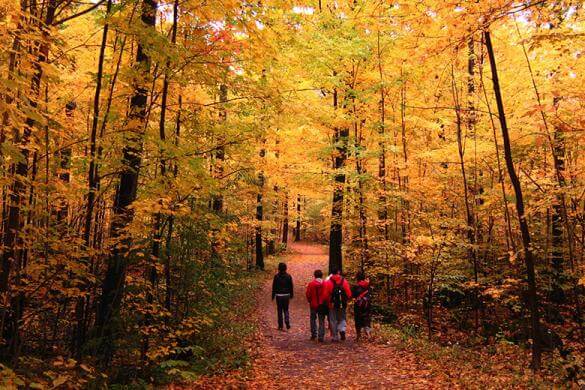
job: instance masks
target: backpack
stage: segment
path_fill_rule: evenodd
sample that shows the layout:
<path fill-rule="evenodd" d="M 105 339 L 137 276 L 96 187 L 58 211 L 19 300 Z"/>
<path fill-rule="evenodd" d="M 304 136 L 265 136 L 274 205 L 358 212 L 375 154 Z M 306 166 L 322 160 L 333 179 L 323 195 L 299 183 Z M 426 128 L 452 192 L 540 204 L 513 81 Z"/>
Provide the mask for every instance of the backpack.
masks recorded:
<path fill-rule="evenodd" d="M 355 305 L 360 311 L 365 312 L 369 310 L 370 306 L 370 300 L 369 289 L 365 290 L 356 297 Z"/>
<path fill-rule="evenodd" d="M 333 303 L 333 307 L 336 309 L 346 308 L 348 299 L 345 291 L 343 288 L 343 284 L 344 280 L 343 277 L 338 285 L 335 281 L 331 279 L 333 285 L 333 289 L 331 297 L 331 302 Z"/>

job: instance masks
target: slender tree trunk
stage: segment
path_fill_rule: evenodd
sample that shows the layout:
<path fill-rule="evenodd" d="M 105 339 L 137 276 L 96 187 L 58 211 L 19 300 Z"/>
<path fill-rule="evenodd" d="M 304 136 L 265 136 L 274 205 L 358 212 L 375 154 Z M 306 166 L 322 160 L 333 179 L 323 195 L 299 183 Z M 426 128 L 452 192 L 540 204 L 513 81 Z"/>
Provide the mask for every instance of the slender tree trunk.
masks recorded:
<path fill-rule="evenodd" d="M 263 211 L 263 198 L 264 184 L 265 180 L 263 171 L 260 171 L 258 175 L 258 187 L 256 211 L 256 216 L 257 224 L 255 232 L 255 242 L 256 264 L 256 269 L 264 270 L 264 263 L 263 242 L 262 233 Z M 264 159 L 266 152 L 263 146 L 259 154 L 262 160 Z"/>
<path fill-rule="evenodd" d="M 277 234 L 277 230 L 276 225 L 277 227 L 278 199 L 278 195 L 279 189 L 276 184 L 274 187 L 274 197 L 275 199 L 272 206 L 272 222 L 274 227 L 271 227 L 270 231 L 270 235 L 267 246 L 267 255 L 274 255 L 276 251 L 275 239 Z"/>
<path fill-rule="evenodd" d="M 288 190 L 286 191 L 285 192 L 285 196 L 283 208 L 283 215 L 282 236 L 282 243 L 286 246 L 288 242 L 289 228 L 289 194 Z"/>
<path fill-rule="evenodd" d="M 262 237 L 262 226 L 261 226 L 263 219 L 263 206 L 262 204 L 263 200 L 263 196 L 261 190 L 257 195 L 256 218 L 258 226 L 256 226 L 255 235 L 255 244 L 256 264 L 256 268 L 262 270 L 264 269 L 263 240 Z M 265 180 L 261 176 L 258 181 L 262 182 Z M 262 185 L 259 186 L 262 188 Z"/>
<path fill-rule="evenodd" d="M 504 156 L 508 172 L 516 197 L 516 206 L 521 233 L 528 285 L 527 298 L 531 318 L 532 346 L 532 369 L 539 370 L 541 363 L 541 348 L 540 325 L 539 309 L 534 261 L 534 257 L 531 245 L 531 240 L 528 223 L 525 214 L 523 194 L 520 181 L 515 170 L 509 135 L 499 81 L 495 57 L 489 30 L 484 32 L 485 43 L 488 54 L 491 67 L 494 92 L 498 109 L 498 115 L 500 122 L 504 147 Z"/>
<path fill-rule="evenodd" d="M 301 225 L 302 227 L 301 220 L 301 195 L 297 193 L 296 210 L 296 220 L 295 233 L 295 237 L 294 241 L 296 242 L 300 241 L 302 236 L 301 233 Z"/>
<path fill-rule="evenodd" d="M 4 223 L 4 229 L 2 261 L 0 273 L 0 295 L 8 301 L 10 292 L 9 288 L 12 265 L 16 260 L 16 272 L 20 273 L 22 262 L 17 260 L 22 259 L 19 254 L 18 246 L 20 239 L 19 235 L 23 222 L 22 211 L 26 201 L 28 166 L 30 139 L 36 123 L 35 119 L 29 115 L 21 132 L 15 131 L 14 143 L 18 145 L 22 158 L 11 167 L 10 171 L 13 175 L 12 188 L 10 192 L 7 217 Z M 57 5 L 56 0 L 49 0 L 42 30 L 42 35 L 38 54 L 34 64 L 34 70 L 31 82 L 30 95 L 30 105 L 33 110 L 37 110 L 43 75 L 43 66 L 47 61 L 50 48 L 50 39 L 49 30 L 45 27 L 53 24 Z M 8 312 L 2 311 L 3 334 L 6 335 L 6 344 L 9 348 L 6 354 L 16 361 L 20 345 L 20 324 L 22 313 L 22 304 L 24 298 L 21 293 L 11 300 L 11 306 Z M 23 13 L 26 8 L 25 2 L 21 2 Z"/>
<path fill-rule="evenodd" d="M 408 190 L 409 181 L 408 170 L 408 155 L 406 131 L 406 80 L 402 80 L 400 96 L 401 136 L 402 150 L 403 154 L 404 174 L 400 176 L 400 169 L 397 176 L 399 187 L 402 191 L 403 195 L 401 199 L 401 204 L 400 223 L 402 240 L 403 254 L 403 272 L 405 277 L 404 284 L 404 299 L 406 307 L 408 307 L 409 289 L 409 278 L 410 270 L 408 258 L 405 253 L 410 241 L 409 224 L 410 204 L 406 197 Z M 403 71 L 401 69 L 401 77 L 404 77 Z"/>
<path fill-rule="evenodd" d="M 109 257 L 96 318 L 96 334 L 102 340 L 98 353 L 103 363 L 108 366 L 114 353 L 114 331 L 112 327 L 112 320 L 118 317 L 121 303 L 123 299 L 127 265 L 127 252 L 131 249 L 132 241 L 130 237 L 121 238 L 134 217 L 131 206 L 136 198 L 143 145 L 143 135 L 147 113 L 148 92 L 144 80 L 136 80 L 135 91 L 130 103 L 129 123 L 132 127 L 123 150 L 123 169 L 120 175 L 112 212 L 111 237 L 122 241 L 114 246 Z M 157 1 L 152 0 L 142 0 L 141 20 L 147 28 L 154 31 L 156 20 Z M 148 80 L 151 60 L 142 43 L 138 44 L 136 65 L 143 78 Z"/>
<path fill-rule="evenodd" d="M 225 144 L 225 136 L 219 136 L 219 146 L 215 152 L 215 163 L 214 176 L 220 181 L 224 171 L 225 149 L 224 142 Z M 226 85 L 222 84 L 219 88 L 219 94 L 220 110 L 219 117 L 220 123 L 225 123 L 227 119 L 227 110 L 225 106 L 228 96 L 228 90 Z M 216 262 L 220 260 L 219 250 L 220 252 L 220 245 L 217 237 L 219 232 L 217 228 L 212 230 L 211 245 L 212 261 Z M 212 200 L 212 209 L 217 216 L 221 215 L 223 211 L 223 196 L 220 189 L 218 193 L 213 195 Z"/>
<path fill-rule="evenodd" d="M 83 238 L 87 250 L 91 249 L 91 234 L 93 215 L 97 190 L 97 177 L 96 158 L 97 134 L 100 112 L 100 99 L 102 87 L 102 82 L 104 70 L 105 52 L 107 45 L 109 26 L 108 18 L 111 11 L 112 4 L 112 0 L 108 0 L 106 6 L 105 23 L 103 31 L 98 60 L 98 70 L 96 76 L 96 86 L 94 96 L 92 125 L 90 133 L 89 167 L 88 170 L 88 190 L 84 225 Z M 86 305 L 86 297 L 80 297 L 77 302 L 76 309 L 76 332 L 74 346 L 75 355 L 79 358 L 81 354 L 81 350 L 86 338 L 86 315 L 85 311 Z"/>
<path fill-rule="evenodd" d="M 504 177 L 499 145 L 496 126 L 494 118 L 484 82 L 483 75 L 483 66 L 480 66 L 480 79 L 488 113 L 492 130 L 492 134 L 494 142 L 498 172 L 498 182 L 500 186 L 502 194 L 502 201 L 504 217 L 506 225 L 506 244 L 508 252 L 512 251 L 514 254 L 516 251 L 516 246 L 512 231 L 511 220 L 508 204 L 508 200 Z M 481 64 L 483 65 L 483 59 Z"/>
<path fill-rule="evenodd" d="M 163 221 L 164 217 L 162 212 L 157 212 L 154 217 L 154 223 L 152 229 L 152 234 L 151 255 L 149 261 L 149 265 L 146 274 L 147 281 L 150 285 L 146 292 L 146 301 L 151 308 L 156 295 L 159 275 L 158 274 L 158 266 L 161 255 L 161 249 L 163 237 Z M 159 167 L 163 188 L 167 187 L 167 159 L 165 150 L 167 138 L 166 135 L 166 119 L 171 69 L 171 60 L 167 59 L 164 71 L 164 76 L 161 97 L 161 103 L 159 123 L 159 137 L 161 144 L 159 152 Z M 173 23 L 171 29 L 171 45 L 176 45 L 178 13 L 178 0 L 175 0 L 173 8 Z M 149 347 L 149 339 L 148 335 L 143 335 L 143 341 L 141 361 L 145 363 L 147 358 L 147 354 Z M 148 327 L 152 321 L 152 314 L 146 312 L 145 325 Z M 163 200 L 159 198 L 159 207 L 163 208 Z"/>
<path fill-rule="evenodd" d="M 165 284 L 165 307 L 167 311 L 171 311 L 173 293 L 172 274 L 171 266 L 172 268 L 172 241 L 175 217 L 172 214 L 168 219 L 168 226 L 165 250 L 166 253 L 164 266 Z M 178 147 L 181 129 L 182 96 L 179 94 L 178 101 L 178 110 L 176 119 L 175 140 L 175 146 Z M 176 180 L 178 173 L 178 164 L 175 164 L 173 171 L 173 175 Z M 178 6 L 178 0 L 175 0 L 175 6 Z"/>
<path fill-rule="evenodd" d="M 57 177 L 58 177 L 59 181 L 66 185 L 70 182 L 71 174 L 71 163 L 72 151 L 71 147 L 65 147 L 58 152 L 59 170 Z M 56 215 L 56 221 L 59 229 L 63 230 L 64 226 L 63 225 L 67 223 L 67 219 L 69 215 L 69 202 L 63 197 L 59 197 Z M 70 102 L 66 104 L 65 111 L 66 116 L 69 120 L 73 118 L 73 114 L 76 107 L 76 102 Z M 48 131 L 47 134 L 47 149 L 45 155 L 47 162 L 47 171 L 46 175 L 47 181 L 49 176 L 48 169 L 48 159 L 50 153 L 48 149 Z M 48 185 L 47 190 L 48 192 Z"/>
<path fill-rule="evenodd" d="M 377 54 L 380 83 L 379 118 L 380 123 L 378 128 L 379 142 L 378 176 L 380 190 L 378 199 L 379 203 L 378 216 L 378 228 L 382 234 L 383 242 L 382 248 L 384 259 L 384 264 L 387 269 L 385 279 L 385 286 L 387 302 L 390 303 L 391 297 L 391 282 L 389 270 L 389 258 L 387 245 L 390 237 L 388 218 L 387 183 L 386 174 L 386 142 L 385 138 L 386 134 L 386 93 L 384 81 L 384 75 L 382 61 L 382 54 L 380 42 L 380 32 L 378 29 L 377 36 Z"/>
<path fill-rule="evenodd" d="M 553 282 L 551 298 L 554 302 L 559 303 L 565 302 L 565 293 L 563 288 L 564 278 L 564 250 L 563 219 L 568 227 L 569 222 L 566 217 L 566 203 L 564 193 L 557 195 L 557 201 L 552 208 L 553 212 L 552 217 L 552 243 L 551 261 L 553 273 Z M 559 188 L 563 192 L 565 185 L 565 143 L 563 131 L 557 126 L 554 127 L 554 136 L 553 157 Z M 554 97 L 554 106 L 558 108 L 558 98 Z"/>
<path fill-rule="evenodd" d="M 357 183 L 358 185 L 358 218 L 359 222 L 358 229 L 358 235 L 360 243 L 360 267 L 361 271 L 364 271 L 367 264 L 369 256 L 368 255 L 367 222 L 367 216 L 365 207 L 364 184 L 364 178 L 365 170 L 363 165 L 362 150 L 362 133 L 361 128 L 364 123 L 360 121 L 360 124 L 354 121 L 356 164 Z M 354 115 L 357 115 L 354 104 Z"/>
<path fill-rule="evenodd" d="M 344 171 L 347 154 L 347 145 L 349 133 L 349 129 L 345 127 L 343 128 L 335 128 L 333 140 L 336 152 L 333 167 L 335 171 L 330 229 L 329 256 L 329 272 L 337 270 L 342 270 L 343 220 L 344 193 L 346 178 Z M 337 90 L 334 90 L 333 97 L 333 103 L 334 109 L 338 109 L 339 107 Z"/>
<path fill-rule="evenodd" d="M 270 231 L 270 235 L 267 246 L 267 255 L 274 255 L 276 252 L 276 240 L 278 228 L 279 215 L 279 189 L 278 185 L 274 185 L 274 200 L 272 206 L 272 225 Z M 276 143 L 275 158 L 278 160 L 280 156 L 279 145 L 279 140 L 277 137 L 275 143 Z"/>
<path fill-rule="evenodd" d="M 473 273 L 474 281 L 476 285 L 474 289 L 477 291 L 478 275 L 477 253 L 475 249 L 475 219 L 470 199 L 467 174 L 465 162 L 465 141 L 463 137 L 460 101 L 458 94 L 454 73 L 452 68 L 452 90 L 455 107 L 456 119 L 456 128 L 458 151 L 462 180 L 462 184 L 464 193 L 464 198 L 466 221 L 467 227 L 466 232 L 466 236 L 469 247 L 467 250 L 467 256 L 473 268 Z M 478 328 L 479 324 L 478 312 L 476 307 L 475 314 L 475 327 Z M 475 88 L 469 86 L 473 81 L 468 81 L 468 92 L 474 93 Z M 478 294 L 474 293 L 474 299 L 477 306 L 477 302 Z M 473 125 L 468 124 L 469 127 L 473 127 Z M 469 76 L 472 77 L 472 70 Z"/>

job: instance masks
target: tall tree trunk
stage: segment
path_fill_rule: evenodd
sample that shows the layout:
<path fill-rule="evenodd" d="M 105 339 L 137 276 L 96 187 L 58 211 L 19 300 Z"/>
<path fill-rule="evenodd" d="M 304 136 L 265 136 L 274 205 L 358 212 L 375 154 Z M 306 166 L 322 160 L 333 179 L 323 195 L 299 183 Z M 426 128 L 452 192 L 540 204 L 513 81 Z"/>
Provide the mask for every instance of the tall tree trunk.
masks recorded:
<path fill-rule="evenodd" d="M 398 185 L 403 194 L 401 200 L 400 226 L 401 230 L 403 254 L 402 253 L 403 262 L 404 284 L 404 300 L 406 307 L 408 307 L 409 291 L 409 274 L 411 273 L 408 259 L 406 255 L 406 249 L 410 241 L 409 225 L 410 213 L 410 203 L 406 197 L 408 190 L 409 181 L 408 170 L 408 153 L 406 131 L 406 80 L 403 79 L 400 92 L 401 140 L 402 146 L 404 169 L 403 167 L 404 174 L 400 176 L 400 169 L 397 170 Z M 401 68 L 401 78 L 405 77 Z"/>
<path fill-rule="evenodd" d="M 170 312 L 171 308 L 173 294 L 172 275 L 172 241 L 175 217 L 172 215 L 168 217 L 168 226 L 165 249 L 166 254 L 165 259 L 164 267 L 163 271 L 165 275 L 165 309 Z M 179 146 L 179 141 L 181 129 L 181 125 L 182 99 L 182 95 L 178 95 L 178 110 L 176 118 L 175 139 L 175 146 Z M 176 180 L 178 173 L 178 166 L 176 163 L 173 169 L 173 175 Z M 175 6 L 178 6 L 178 0 L 175 0 Z"/>
<path fill-rule="evenodd" d="M 289 194 L 288 190 L 286 191 L 285 192 L 285 196 L 283 208 L 283 215 L 282 236 L 282 243 L 286 246 L 288 242 L 289 228 Z"/>
<path fill-rule="evenodd" d="M 97 169 L 96 165 L 97 135 L 100 113 L 100 99 L 102 87 L 102 82 L 104 70 L 105 52 L 107 45 L 109 26 L 108 18 L 112 7 L 112 0 L 108 0 L 106 5 L 105 22 L 103 30 L 98 60 L 98 70 L 96 76 L 96 85 L 93 103 L 93 115 L 89 141 L 90 143 L 88 177 L 88 190 L 83 233 L 83 238 L 86 249 L 89 251 L 91 247 L 91 237 L 92 223 L 95 205 L 95 201 L 97 190 Z M 74 344 L 74 353 L 79 358 L 81 354 L 81 350 L 86 338 L 86 297 L 79 297 L 76 306 L 76 319 L 77 323 Z"/>
<path fill-rule="evenodd" d="M 528 285 L 527 298 L 531 318 L 532 346 L 532 369 L 539 370 L 541 363 L 541 348 L 540 325 L 539 309 L 534 262 L 534 257 L 531 245 L 531 240 L 528 223 L 525 214 L 523 194 L 520 181 L 515 170 L 511 146 L 499 81 L 495 57 L 489 30 L 484 32 L 485 43 L 488 54 L 492 72 L 492 78 L 495 96 L 498 109 L 498 115 L 500 122 L 504 147 L 504 156 L 510 180 L 514 189 L 516 200 L 516 206 L 519 224 L 521 232 Z"/>
<path fill-rule="evenodd" d="M 274 200 L 272 206 L 272 225 L 270 231 L 270 235 L 267 246 L 267 254 L 272 255 L 276 253 L 276 240 L 278 228 L 279 215 L 279 189 L 278 185 L 274 185 Z M 278 160 L 280 156 L 279 144 L 279 140 L 280 139 L 276 138 L 275 158 Z"/>
<path fill-rule="evenodd" d="M 516 253 L 516 246 L 512 231 L 511 220 L 508 204 L 508 200 L 501 158 L 496 126 L 494 118 L 484 82 L 483 73 L 483 55 L 482 57 L 482 65 L 480 68 L 480 81 L 484 96 L 492 130 L 492 134 L 494 142 L 496 156 L 498 177 L 498 182 L 500 186 L 502 194 L 502 200 L 503 212 L 506 225 L 506 232 L 505 236 L 506 240 L 506 247 L 509 252 Z"/>
<path fill-rule="evenodd" d="M 474 291 L 475 311 L 474 309 L 475 328 L 479 329 L 480 315 L 479 288 L 478 282 L 479 264 L 478 248 L 477 249 L 480 226 L 479 216 L 475 209 L 478 204 L 479 194 L 483 193 L 483 189 L 478 186 L 477 163 L 477 152 L 476 111 L 474 103 L 475 93 L 476 95 L 475 76 L 476 60 L 474 36 L 472 33 L 468 41 L 468 45 L 467 104 L 468 108 L 467 117 L 467 129 L 468 133 L 474 140 L 473 184 L 472 202 L 467 215 L 468 232 L 467 233 L 468 241 L 471 245 L 468 256 L 472 262 L 475 286 Z M 464 157 L 461 153 L 460 157 L 464 184 L 468 182 L 464 171 L 465 169 Z M 470 202 L 466 195 L 466 203 Z"/>
<path fill-rule="evenodd" d="M 264 270 L 264 263 L 263 242 L 262 233 L 263 211 L 263 198 L 264 184 L 265 180 L 263 171 L 260 171 L 258 175 L 258 191 L 257 195 L 256 216 L 257 224 L 255 232 L 255 242 L 256 264 L 256 269 Z M 265 157 L 266 151 L 263 145 L 259 154 L 262 160 Z"/>
<path fill-rule="evenodd" d="M 65 147 L 58 152 L 59 170 L 57 177 L 58 177 L 59 181 L 66 185 L 70 182 L 71 176 L 71 167 L 72 147 Z M 59 228 L 63 229 L 63 224 L 66 224 L 69 213 L 69 205 L 67 199 L 60 197 L 57 207 L 56 216 L 56 221 Z M 76 103 L 73 101 L 67 103 L 65 109 L 65 113 L 68 120 L 72 119 L 74 111 L 76 108 Z M 48 149 L 45 154 L 48 163 L 49 152 Z M 47 181 L 49 176 L 47 172 Z M 48 139 L 48 132 L 47 137 Z"/>
<path fill-rule="evenodd" d="M 560 193 L 557 197 L 557 202 L 553 205 L 552 224 L 552 241 L 551 262 L 553 273 L 553 281 L 551 298 L 554 302 L 561 303 L 565 302 L 565 293 L 563 288 L 564 278 L 564 250 L 563 219 L 568 227 L 568 223 L 566 209 L 566 203 L 564 194 Z M 554 128 L 553 157 L 555 169 L 559 186 L 559 190 L 563 191 L 566 185 L 565 176 L 565 141 L 563 132 L 557 124 Z M 558 106 L 559 98 L 555 97 L 553 102 L 556 109 Z"/>
<path fill-rule="evenodd" d="M 147 289 L 146 294 L 146 301 L 151 308 L 156 295 L 159 275 L 158 274 L 158 266 L 161 255 L 161 249 L 163 237 L 163 222 L 164 216 L 162 212 L 157 212 L 154 217 L 154 223 L 152 229 L 151 255 L 149 261 L 149 265 L 146 274 L 147 283 L 151 284 Z M 164 76 L 161 97 L 161 104 L 159 122 L 159 137 L 161 144 L 159 152 L 159 167 L 163 188 L 168 187 L 167 174 L 167 158 L 165 149 L 167 140 L 166 133 L 166 119 L 171 69 L 171 60 L 167 59 L 164 70 Z M 172 46 L 176 45 L 178 13 L 178 0 L 175 0 L 173 8 L 173 21 L 171 29 L 171 42 Z M 141 361 L 146 363 L 149 346 L 149 336 L 144 334 L 141 355 Z M 148 326 L 152 321 L 152 314 L 147 312 L 145 318 L 145 325 Z M 163 208 L 163 198 L 159 199 L 159 207 Z"/>
<path fill-rule="evenodd" d="M 301 195 L 297 193 L 296 208 L 296 218 L 295 233 L 295 237 L 294 241 L 296 242 L 300 241 L 302 236 L 301 233 L 301 226 L 302 228 L 301 219 Z"/>
<path fill-rule="evenodd" d="M 476 285 L 475 289 L 477 289 L 478 277 L 478 270 L 477 257 L 475 247 L 475 221 L 474 214 L 470 200 L 469 187 L 465 162 L 465 142 L 462 129 L 462 122 L 460 101 L 455 80 L 454 72 L 452 68 L 452 90 L 455 107 L 456 119 L 456 130 L 459 160 L 460 164 L 462 183 L 464 195 L 465 213 L 467 226 L 466 233 L 467 242 L 469 246 L 467 250 L 467 257 L 472 266 L 474 281 Z M 468 92 L 473 93 L 476 88 L 470 86 L 474 82 L 468 80 Z M 478 326 L 478 313 L 475 309 L 475 321 L 476 329 Z M 469 77 L 472 78 L 472 71 L 470 71 Z M 474 126 L 468 123 L 468 126 L 472 128 Z M 470 54 L 470 59 L 473 54 Z M 477 298 L 477 293 L 474 297 Z"/>
<path fill-rule="evenodd" d="M 259 185 L 260 189 L 257 195 L 256 217 L 257 223 L 255 234 L 255 244 L 256 264 L 256 268 L 262 270 L 264 269 L 263 240 L 262 237 L 262 226 L 261 226 L 263 219 L 263 204 L 262 206 L 263 199 L 262 188 L 264 179 L 262 173 L 258 179 L 261 184 Z"/>
<path fill-rule="evenodd" d="M 343 220 L 344 193 L 346 178 L 344 170 L 347 154 L 347 145 L 349 133 L 349 129 L 345 127 L 343 128 L 334 128 L 334 134 L 333 141 L 336 153 L 334 157 L 333 168 L 335 171 L 330 229 L 329 256 L 329 272 L 337 270 L 342 270 Z M 333 95 L 333 103 L 334 109 L 339 109 L 338 93 L 335 88 Z"/>
<path fill-rule="evenodd" d="M 123 168 L 120 175 L 112 212 L 111 238 L 122 240 L 114 246 L 109 257 L 96 318 L 96 334 L 102 340 L 98 352 L 100 358 L 105 365 L 109 364 L 114 352 L 114 331 L 112 322 L 119 314 L 120 307 L 124 294 L 127 264 L 127 252 L 131 249 L 132 241 L 130 237 L 123 237 L 124 231 L 132 221 L 133 217 L 131 206 L 136 198 L 143 145 L 144 130 L 146 123 L 148 93 L 145 80 L 149 78 L 151 60 L 142 43 L 138 43 L 136 59 L 136 66 L 144 80 L 135 80 L 135 92 L 131 100 L 128 121 L 131 128 L 123 150 Z M 156 20 L 157 2 L 153 0 L 142 0 L 141 22 L 154 33 Z"/>
<path fill-rule="evenodd" d="M 360 267 L 361 271 L 364 271 L 369 259 L 368 253 L 367 224 L 367 216 L 365 206 L 364 183 L 363 175 L 366 173 L 363 165 L 362 150 L 362 130 L 365 120 L 358 123 L 354 121 L 355 150 L 357 182 L 358 186 L 357 190 L 358 192 L 358 219 L 359 223 L 358 228 L 358 235 L 360 243 Z M 354 116 L 357 115 L 354 101 Z"/>
<path fill-rule="evenodd" d="M 225 144 L 225 136 L 219 136 L 219 145 L 215 152 L 215 159 L 214 176 L 220 181 L 224 171 L 225 149 L 224 142 Z M 225 123 L 227 119 L 227 110 L 225 106 L 228 96 L 228 90 L 226 84 L 221 84 L 219 88 L 219 94 L 220 110 L 219 117 L 220 123 Z M 218 235 L 219 231 L 215 227 L 212 232 L 211 245 L 212 261 L 216 262 L 220 260 Z M 212 198 L 212 209 L 218 218 L 223 211 L 223 196 L 220 189 L 217 194 L 214 194 Z"/>
<path fill-rule="evenodd" d="M 276 251 L 276 247 L 275 240 L 277 233 L 277 224 L 278 220 L 277 216 L 279 207 L 278 196 L 279 189 L 277 185 L 274 186 L 274 201 L 272 205 L 272 220 L 273 226 L 270 230 L 270 236 L 267 245 L 267 255 L 274 255 Z"/>
<path fill-rule="evenodd" d="M 389 258 L 387 245 L 390 237 L 389 231 L 388 216 L 387 190 L 386 167 L 386 142 L 385 138 L 386 134 L 386 94 L 383 68 L 382 61 L 382 54 L 380 42 L 380 32 L 378 29 L 377 34 L 377 55 L 380 86 L 379 115 L 379 126 L 378 130 L 379 138 L 379 152 L 378 169 L 379 191 L 378 228 L 382 234 L 383 242 L 382 249 L 384 257 L 384 264 L 387 269 L 385 279 L 385 286 L 387 302 L 390 303 L 391 297 L 391 284 L 389 266 Z"/>
<path fill-rule="evenodd" d="M 2 298 L 11 301 L 11 306 L 8 312 L 4 309 L 1 314 L 2 331 L 8 347 L 6 354 L 16 361 L 17 353 L 20 348 L 20 325 L 22 314 L 22 306 L 24 297 L 21 293 L 10 299 L 10 279 L 13 263 L 15 263 L 17 273 L 21 272 L 22 263 L 18 248 L 20 239 L 19 235 L 23 222 L 22 212 L 26 202 L 28 167 L 30 139 L 36 123 L 35 119 L 29 115 L 21 132 L 15 131 L 14 143 L 17 145 L 22 158 L 9 168 L 13 176 L 6 219 L 4 223 L 4 229 L 2 261 L 0 273 L 0 294 Z M 47 27 L 53 23 L 57 6 L 56 0 L 49 0 L 41 29 L 42 33 L 38 54 L 35 60 L 29 98 L 32 111 L 37 109 L 40 95 L 44 64 L 47 62 L 50 48 L 50 32 Z M 23 1 L 21 5 L 22 12 L 26 12 L 27 3 Z"/>

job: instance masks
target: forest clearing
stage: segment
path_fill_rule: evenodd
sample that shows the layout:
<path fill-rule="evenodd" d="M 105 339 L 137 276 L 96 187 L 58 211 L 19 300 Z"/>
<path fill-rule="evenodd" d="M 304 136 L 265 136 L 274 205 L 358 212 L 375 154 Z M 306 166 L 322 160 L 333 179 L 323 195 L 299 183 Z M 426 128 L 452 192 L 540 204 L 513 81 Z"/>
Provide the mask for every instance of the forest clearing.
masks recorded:
<path fill-rule="evenodd" d="M 585 63 L 585 7 L 580 0 L 397 0 L 206 1 L 202 0 L 0 0 L 0 383 L 6 389 L 279 388 L 585 388 Z"/>

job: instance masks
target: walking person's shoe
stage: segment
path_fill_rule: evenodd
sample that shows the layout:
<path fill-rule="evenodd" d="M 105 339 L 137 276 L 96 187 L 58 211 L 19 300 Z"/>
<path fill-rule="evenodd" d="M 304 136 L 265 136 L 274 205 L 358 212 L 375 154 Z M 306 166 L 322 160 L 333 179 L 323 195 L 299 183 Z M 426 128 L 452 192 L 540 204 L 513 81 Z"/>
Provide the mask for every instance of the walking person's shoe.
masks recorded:
<path fill-rule="evenodd" d="M 318 342 L 321 343 L 325 342 L 324 341 L 324 339 L 322 338 L 318 338 Z"/>
<path fill-rule="evenodd" d="M 314 336 L 313 334 L 310 339 L 312 341 L 314 341 L 316 338 L 315 334 Z"/>
<path fill-rule="evenodd" d="M 343 330 L 341 333 L 340 331 L 340 338 L 342 341 L 346 340 L 346 334 Z"/>
<path fill-rule="evenodd" d="M 286 325 L 286 329 L 289 330 L 291 328 L 290 324 L 287 323 Z"/>

